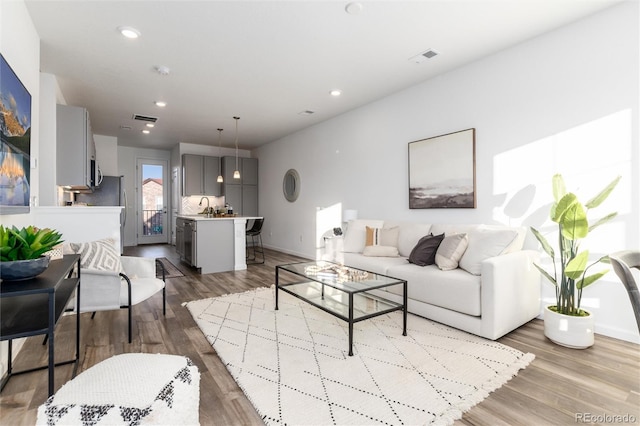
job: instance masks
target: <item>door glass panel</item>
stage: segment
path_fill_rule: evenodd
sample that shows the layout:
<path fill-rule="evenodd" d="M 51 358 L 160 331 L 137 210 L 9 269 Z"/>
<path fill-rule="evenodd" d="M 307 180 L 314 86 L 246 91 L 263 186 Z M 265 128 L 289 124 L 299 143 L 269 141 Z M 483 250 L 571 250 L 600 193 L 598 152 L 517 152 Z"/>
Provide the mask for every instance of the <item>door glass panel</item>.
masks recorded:
<path fill-rule="evenodd" d="M 163 167 L 159 165 L 142 164 L 142 222 L 143 236 L 163 235 L 164 213 Z"/>

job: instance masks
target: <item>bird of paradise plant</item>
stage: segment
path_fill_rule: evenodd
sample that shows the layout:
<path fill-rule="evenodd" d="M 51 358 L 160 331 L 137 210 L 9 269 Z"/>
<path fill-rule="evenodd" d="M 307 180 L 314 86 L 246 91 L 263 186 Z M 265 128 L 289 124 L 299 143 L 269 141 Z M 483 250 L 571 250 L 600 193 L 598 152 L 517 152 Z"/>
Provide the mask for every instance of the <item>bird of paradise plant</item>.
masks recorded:
<path fill-rule="evenodd" d="M 585 238 L 597 227 L 613 219 L 618 213 L 610 213 L 590 224 L 587 215 L 588 211 L 599 206 L 608 197 L 620 180 L 620 175 L 595 196 L 583 205 L 573 193 L 567 193 L 564 181 L 560 174 L 555 174 L 553 178 L 553 190 L 554 202 L 551 208 L 550 215 L 551 220 L 558 224 L 558 236 L 559 262 L 556 261 L 556 255 L 553 248 L 539 231 L 531 226 L 531 231 L 540 243 L 544 251 L 551 257 L 553 265 L 553 275 L 549 273 L 538 264 L 533 265 L 555 286 L 556 298 L 556 305 L 548 307 L 560 314 L 576 316 L 585 316 L 589 314 L 580 308 L 583 289 L 595 282 L 607 273 L 608 269 L 603 270 L 587 275 L 590 268 L 601 263 L 609 263 L 609 258 L 605 255 L 589 265 L 589 250 L 580 251 L 580 242 Z M 559 277 L 556 264 L 560 265 Z"/>

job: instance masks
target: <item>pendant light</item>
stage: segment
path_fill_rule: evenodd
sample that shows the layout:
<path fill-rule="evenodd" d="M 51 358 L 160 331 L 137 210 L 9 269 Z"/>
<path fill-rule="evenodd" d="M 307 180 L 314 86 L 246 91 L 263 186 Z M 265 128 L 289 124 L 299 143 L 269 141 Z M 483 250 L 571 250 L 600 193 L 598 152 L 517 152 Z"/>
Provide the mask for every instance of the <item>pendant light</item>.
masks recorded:
<path fill-rule="evenodd" d="M 235 172 L 234 170 L 233 177 L 235 179 L 240 179 L 240 173 L 238 165 L 238 121 L 241 117 L 233 117 L 236 123 L 236 136 L 235 141 L 236 159 Z"/>
<path fill-rule="evenodd" d="M 221 135 L 223 130 L 222 128 L 218 128 L 219 136 L 219 174 L 217 178 L 217 182 L 219 183 L 223 183 L 224 180 L 221 171 L 222 171 L 221 166 Z"/>

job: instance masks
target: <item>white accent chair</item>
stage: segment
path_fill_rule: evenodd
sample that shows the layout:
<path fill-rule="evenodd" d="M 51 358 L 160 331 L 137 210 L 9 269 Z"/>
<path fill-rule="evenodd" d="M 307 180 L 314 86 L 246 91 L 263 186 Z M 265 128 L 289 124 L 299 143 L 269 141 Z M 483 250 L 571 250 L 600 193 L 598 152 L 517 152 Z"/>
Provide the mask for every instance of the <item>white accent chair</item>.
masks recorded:
<path fill-rule="evenodd" d="M 94 312 L 119 309 L 128 309 L 128 342 L 132 342 L 132 306 L 144 301 L 162 290 L 163 298 L 163 315 L 166 315 L 166 301 L 165 268 L 160 260 L 151 258 L 121 256 L 120 261 L 124 272 L 81 268 L 81 301 L 80 312 Z M 75 297 L 68 306 L 77 311 Z M 156 271 L 157 264 L 161 271 L 162 278 L 157 278 Z"/>

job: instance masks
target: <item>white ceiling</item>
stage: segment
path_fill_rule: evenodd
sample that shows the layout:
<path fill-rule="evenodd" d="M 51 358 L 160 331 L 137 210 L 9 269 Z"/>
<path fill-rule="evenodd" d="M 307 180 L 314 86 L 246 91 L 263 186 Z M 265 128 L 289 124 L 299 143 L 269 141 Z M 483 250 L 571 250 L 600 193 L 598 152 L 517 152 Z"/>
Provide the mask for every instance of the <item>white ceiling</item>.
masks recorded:
<path fill-rule="evenodd" d="M 345 12 L 346 1 L 70 1 L 25 1 L 41 40 L 41 71 L 56 75 L 67 104 L 87 107 L 95 134 L 117 136 L 120 145 L 169 149 L 179 142 L 217 145 L 217 128 L 223 127 L 223 146 L 234 146 L 235 132 L 233 116 L 239 116 L 239 148 L 249 149 L 269 142 L 551 30 L 615 4 L 619 0 L 495 0 L 361 1 L 362 11 L 354 16 Z M 148 136 L 141 133 L 144 123 L 131 119 L 134 113 L 160 118 Z M 418 65 L 408 59 L 432 47 L 441 54 Z M 133 26 L 142 33 L 136 41 L 123 38 L 117 31 L 118 26 Z M 164 77 L 154 70 L 159 65 L 170 67 L 171 73 Z M 168 102 L 163 110 L 153 104 L 157 99 Z M 333 89 L 342 89 L 341 97 L 333 97 L 328 93 Z M 302 110 L 316 111 L 311 115 L 299 115 Z"/>

